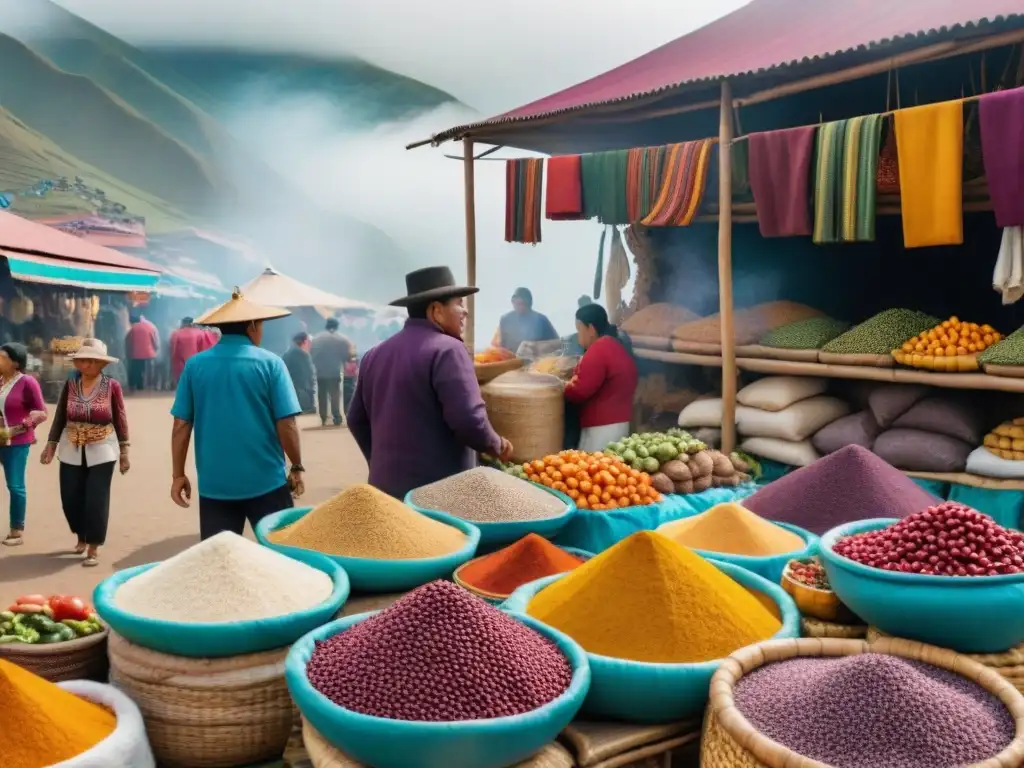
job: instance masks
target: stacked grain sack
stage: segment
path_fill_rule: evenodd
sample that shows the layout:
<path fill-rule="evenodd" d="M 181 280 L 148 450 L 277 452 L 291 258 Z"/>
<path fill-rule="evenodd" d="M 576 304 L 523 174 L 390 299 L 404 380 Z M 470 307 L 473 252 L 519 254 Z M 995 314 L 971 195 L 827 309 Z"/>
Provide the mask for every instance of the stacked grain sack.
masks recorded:
<path fill-rule="evenodd" d="M 812 439 L 813 447 L 821 454 L 831 453 L 849 445 L 857 445 L 871 450 L 894 467 L 910 472 L 956 473 L 965 471 L 968 457 L 974 447 L 982 443 L 984 416 L 969 396 L 948 393 L 936 394 L 928 387 L 908 384 L 885 384 L 875 388 L 868 397 L 866 409 L 837 420 L 823 428 Z"/>
<path fill-rule="evenodd" d="M 698 315 L 690 310 L 680 306 L 668 303 L 654 303 L 634 313 L 621 324 L 621 329 L 627 333 L 635 346 L 656 349 L 669 349 L 671 345 L 671 336 L 674 329 L 681 325 L 698 319 Z"/>
<path fill-rule="evenodd" d="M 789 376 L 769 376 L 761 379 L 741 389 L 737 395 L 737 431 L 741 439 L 740 448 L 745 452 L 793 466 L 805 466 L 819 458 L 810 441 L 811 437 L 823 427 L 847 415 L 851 408 L 845 400 L 825 394 L 829 384 L 825 379 Z"/>

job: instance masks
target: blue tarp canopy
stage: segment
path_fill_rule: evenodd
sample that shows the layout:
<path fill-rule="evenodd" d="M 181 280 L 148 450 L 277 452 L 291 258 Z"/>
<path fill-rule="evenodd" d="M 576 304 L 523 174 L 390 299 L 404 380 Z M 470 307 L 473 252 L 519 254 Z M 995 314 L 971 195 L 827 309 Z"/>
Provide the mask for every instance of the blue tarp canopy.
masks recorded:
<path fill-rule="evenodd" d="M 151 292 L 161 277 L 159 272 L 127 268 L 17 252 L 0 249 L 0 255 L 6 258 L 13 279 L 27 282 L 78 287 L 91 290 L 130 291 Z"/>

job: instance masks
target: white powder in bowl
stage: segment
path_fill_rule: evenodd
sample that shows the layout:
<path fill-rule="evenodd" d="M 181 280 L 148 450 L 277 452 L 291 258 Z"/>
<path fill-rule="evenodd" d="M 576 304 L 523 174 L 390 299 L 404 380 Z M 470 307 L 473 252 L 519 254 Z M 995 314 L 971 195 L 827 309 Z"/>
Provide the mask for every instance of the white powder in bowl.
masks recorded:
<path fill-rule="evenodd" d="M 122 584 L 114 595 L 114 604 L 127 612 L 141 617 L 186 623 L 225 623 L 272 618 L 315 607 L 329 598 L 333 591 L 333 580 L 325 573 L 230 532 L 223 532 L 184 551 Z"/>

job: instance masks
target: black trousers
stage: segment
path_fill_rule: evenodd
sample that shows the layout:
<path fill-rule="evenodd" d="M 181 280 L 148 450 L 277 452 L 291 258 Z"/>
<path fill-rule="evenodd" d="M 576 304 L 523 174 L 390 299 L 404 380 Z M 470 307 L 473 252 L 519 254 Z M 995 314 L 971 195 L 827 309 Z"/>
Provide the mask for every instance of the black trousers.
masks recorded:
<path fill-rule="evenodd" d="M 328 407 L 328 397 L 330 400 L 330 408 L 333 413 L 333 421 L 336 426 L 341 424 L 343 416 L 341 409 L 341 380 L 340 376 L 336 378 L 317 378 L 318 400 L 319 414 L 322 422 L 328 422 L 330 414 Z"/>
<path fill-rule="evenodd" d="M 342 397 L 344 413 L 347 415 L 355 390 L 356 384 L 356 377 L 345 376 L 343 380 Z"/>
<path fill-rule="evenodd" d="M 199 496 L 200 539 L 205 540 L 222 532 L 229 531 L 242 535 L 247 520 L 253 529 L 263 517 L 293 506 L 292 496 L 287 484 L 276 490 L 254 498 L 239 500 L 222 500 Z"/>
<path fill-rule="evenodd" d="M 132 359 L 128 361 L 128 377 L 129 389 L 133 391 L 140 391 L 144 389 L 146 385 L 146 376 L 149 366 L 150 360 L 142 360 Z"/>
<path fill-rule="evenodd" d="M 78 537 L 79 541 L 98 546 L 104 544 L 108 528 L 110 491 L 112 476 L 117 462 L 113 461 L 87 467 L 83 462 L 80 466 L 60 462 L 59 473 L 60 492 L 63 510 L 71 531 Z"/>

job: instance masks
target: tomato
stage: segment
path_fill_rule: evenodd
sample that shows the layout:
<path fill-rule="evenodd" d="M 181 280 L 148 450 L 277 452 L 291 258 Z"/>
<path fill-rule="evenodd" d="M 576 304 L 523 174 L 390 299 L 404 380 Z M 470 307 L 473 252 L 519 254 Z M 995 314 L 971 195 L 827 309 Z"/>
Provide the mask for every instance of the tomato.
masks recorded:
<path fill-rule="evenodd" d="M 49 604 L 54 614 L 54 621 L 62 621 L 66 619 L 75 620 L 87 620 L 90 614 L 90 610 L 86 603 L 79 598 L 70 596 L 55 596 L 50 599 Z"/>

